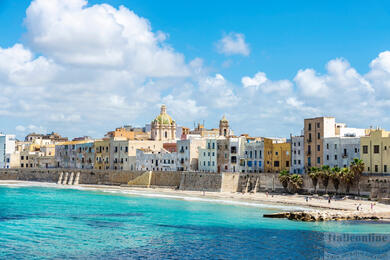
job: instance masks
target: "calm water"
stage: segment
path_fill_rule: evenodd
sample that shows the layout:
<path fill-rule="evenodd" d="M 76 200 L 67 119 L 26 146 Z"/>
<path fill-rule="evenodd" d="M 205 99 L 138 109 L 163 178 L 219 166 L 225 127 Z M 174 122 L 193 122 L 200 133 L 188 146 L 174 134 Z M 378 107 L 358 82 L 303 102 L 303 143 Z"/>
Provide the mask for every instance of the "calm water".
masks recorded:
<path fill-rule="evenodd" d="M 12 187 L 0 186 L 0 259 L 61 259 L 65 258 L 78 259 L 125 259 L 129 258 L 144 259 L 310 259 L 348 259 L 390 258 L 390 225 L 384 223 L 340 222 L 314 223 L 305 223 L 276 219 L 262 219 L 262 213 L 279 211 L 281 209 L 236 205 L 229 205 L 213 202 L 193 201 L 110 193 L 98 191 L 50 188 L 44 187 Z"/>

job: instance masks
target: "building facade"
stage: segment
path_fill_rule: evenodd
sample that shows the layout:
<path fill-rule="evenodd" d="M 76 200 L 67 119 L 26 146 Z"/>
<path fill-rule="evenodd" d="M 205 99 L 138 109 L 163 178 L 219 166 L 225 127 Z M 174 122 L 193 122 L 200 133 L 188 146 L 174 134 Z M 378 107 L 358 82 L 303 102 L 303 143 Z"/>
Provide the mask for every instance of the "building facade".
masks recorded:
<path fill-rule="evenodd" d="M 16 139 L 15 135 L 10 135 L 0 134 L 0 168 L 10 168 L 11 166 L 12 160 L 11 156 L 15 151 Z"/>
<path fill-rule="evenodd" d="M 376 130 L 372 130 L 367 136 L 361 137 L 360 142 L 360 154 L 361 158 L 364 162 L 365 168 L 364 172 L 371 174 L 385 174 L 389 173 L 390 161 L 390 132 L 382 129 L 378 129 Z"/>
<path fill-rule="evenodd" d="M 291 159 L 291 143 L 286 141 L 286 139 L 282 138 L 264 138 L 264 172 L 279 172 L 283 170 L 290 171 Z"/>
<path fill-rule="evenodd" d="M 302 135 L 300 136 L 291 136 L 291 162 L 290 173 L 298 173 L 300 174 L 304 173 L 304 158 L 305 160 L 304 153 L 304 136 Z"/>
<path fill-rule="evenodd" d="M 352 161 L 356 158 L 360 158 L 360 137 L 331 137 L 327 138 L 324 138 L 324 160 L 323 164 L 332 167 L 340 167 L 338 168 L 348 167 Z"/>
<path fill-rule="evenodd" d="M 244 145 L 244 157 L 240 159 L 241 172 L 252 173 L 256 173 L 263 172 L 264 170 L 264 141 L 261 139 L 247 139 Z"/>
<path fill-rule="evenodd" d="M 204 148 L 199 148 L 199 153 L 198 170 L 204 172 L 214 172 L 214 173 L 218 171 L 217 162 L 217 150 L 218 152 L 217 145 L 217 139 L 206 139 L 206 144 Z"/>
<path fill-rule="evenodd" d="M 106 170 L 110 168 L 110 139 L 106 138 L 107 139 L 100 140 L 96 140 L 94 143 L 94 152 L 95 150 L 94 159 L 94 169 L 105 170 Z"/>
<path fill-rule="evenodd" d="M 205 148 L 206 144 L 206 140 L 201 138 L 194 138 L 196 137 L 185 140 L 181 140 L 177 141 L 177 154 L 178 160 L 177 167 L 178 171 L 198 171 L 199 149 L 204 148 Z"/>
<path fill-rule="evenodd" d="M 305 169 L 312 167 L 321 167 L 324 162 L 324 149 L 323 138 L 336 136 L 336 123 L 334 117 L 319 117 L 315 118 L 304 119 L 304 140 L 305 144 L 304 148 L 305 164 Z"/>
<path fill-rule="evenodd" d="M 175 152 L 172 153 L 162 148 L 160 151 L 154 151 L 147 149 L 137 149 L 136 154 L 136 170 L 141 171 L 150 171 L 148 170 L 157 171 L 177 171 L 177 153 Z"/>

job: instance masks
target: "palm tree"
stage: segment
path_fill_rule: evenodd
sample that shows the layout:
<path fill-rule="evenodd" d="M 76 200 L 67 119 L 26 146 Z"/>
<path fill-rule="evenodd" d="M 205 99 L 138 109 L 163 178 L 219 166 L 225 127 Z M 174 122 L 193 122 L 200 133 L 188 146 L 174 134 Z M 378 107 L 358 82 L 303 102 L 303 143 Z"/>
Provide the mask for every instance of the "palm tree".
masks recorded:
<path fill-rule="evenodd" d="M 314 193 L 316 193 L 317 188 L 318 180 L 320 176 L 320 169 L 316 167 L 312 167 L 310 168 L 309 169 L 308 174 L 312 181 L 312 183 L 314 187 Z"/>
<path fill-rule="evenodd" d="M 351 172 L 353 172 L 356 180 L 357 180 L 358 192 L 359 197 L 360 195 L 360 178 L 364 170 L 365 165 L 364 164 L 363 160 L 362 160 L 358 158 L 353 158 L 355 159 L 351 162 L 350 167 Z"/>
<path fill-rule="evenodd" d="M 334 186 L 336 191 L 336 195 L 337 195 L 339 187 L 339 186 L 341 179 L 341 169 L 339 167 L 335 167 L 331 169 L 330 173 L 330 177 Z"/>
<path fill-rule="evenodd" d="M 303 179 L 301 175 L 297 174 L 292 174 L 290 177 L 290 178 L 289 182 L 292 188 L 292 192 L 295 193 L 299 191 L 303 184 Z"/>
<path fill-rule="evenodd" d="M 321 169 L 321 176 L 320 174 L 322 182 L 325 188 L 325 193 L 327 193 L 327 188 L 329 183 L 330 173 L 330 167 L 327 165 L 323 165 Z"/>
<path fill-rule="evenodd" d="M 285 191 L 287 191 L 287 187 L 290 180 L 290 174 L 287 170 L 283 170 L 279 172 L 278 178 L 280 182 L 283 186 Z"/>
<path fill-rule="evenodd" d="M 346 194 L 348 194 L 350 190 L 350 186 L 352 185 L 355 178 L 355 176 L 353 172 L 348 168 L 343 168 L 341 171 L 342 181 L 345 183 L 346 187 Z"/>

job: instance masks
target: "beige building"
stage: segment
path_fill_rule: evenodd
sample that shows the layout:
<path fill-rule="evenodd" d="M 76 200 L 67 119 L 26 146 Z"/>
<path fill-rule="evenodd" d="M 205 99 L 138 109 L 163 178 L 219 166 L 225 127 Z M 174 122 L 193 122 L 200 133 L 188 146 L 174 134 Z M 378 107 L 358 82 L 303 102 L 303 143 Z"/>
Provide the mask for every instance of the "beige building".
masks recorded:
<path fill-rule="evenodd" d="M 128 140 L 124 138 L 115 138 L 110 140 L 110 145 L 109 143 L 110 151 L 109 159 L 110 161 L 110 169 L 117 170 L 136 170 L 136 153 L 137 149 L 146 149 L 152 151 L 159 151 L 163 149 L 163 141 L 145 140 Z"/>
<path fill-rule="evenodd" d="M 334 117 L 317 117 L 317 118 L 304 119 L 304 141 L 305 145 L 304 148 L 304 152 L 305 168 L 307 169 L 311 167 L 321 167 L 324 162 L 324 147 L 323 138 L 336 136 L 336 130 L 337 126 Z"/>
<path fill-rule="evenodd" d="M 365 165 L 365 173 L 371 173 L 369 174 L 378 173 L 388 173 L 390 165 L 390 132 L 380 129 L 372 130 L 367 136 L 361 137 L 360 142 L 360 156 L 363 161 Z"/>

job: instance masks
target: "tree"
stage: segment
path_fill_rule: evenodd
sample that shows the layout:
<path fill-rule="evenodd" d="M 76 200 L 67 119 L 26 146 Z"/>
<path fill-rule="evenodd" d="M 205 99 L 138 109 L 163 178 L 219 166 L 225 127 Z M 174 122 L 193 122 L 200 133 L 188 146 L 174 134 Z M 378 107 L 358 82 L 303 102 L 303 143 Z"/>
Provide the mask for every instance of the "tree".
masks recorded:
<path fill-rule="evenodd" d="M 350 186 L 353 184 L 355 177 L 354 173 L 348 168 L 343 168 L 341 171 L 341 177 L 344 184 L 345 182 L 346 188 L 346 193 L 348 194 L 350 190 Z"/>
<path fill-rule="evenodd" d="M 323 184 L 325 188 L 325 193 L 327 193 L 327 188 L 329 183 L 330 173 L 330 167 L 327 165 L 323 165 L 325 166 L 322 166 L 320 173 L 321 179 Z"/>
<path fill-rule="evenodd" d="M 334 186 L 336 191 L 336 195 L 337 195 L 339 187 L 339 186 L 341 179 L 341 169 L 339 167 L 335 167 L 331 169 L 330 173 L 330 177 Z"/>
<path fill-rule="evenodd" d="M 309 169 L 308 174 L 312 181 L 312 183 L 314 187 L 314 193 L 316 193 L 317 189 L 318 180 L 320 176 L 320 169 L 316 167 L 312 167 L 310 168 Z"/>
<path fill-rule="evenodd" d="M 352 171 L 354 175 L 356 180 L 357 180 L 358 188 L 358 194 L 360 197 L 360 179 L 364 170 L 365 165 L 364 164 L 363 160 L 362 160 L 358 158 L 353 158 L 355 159 L 351 162 L 350 167 L 351 173 Z"/>
<path fill-rule="evenodd" d="M 283 186 L 285 191 L 287 191 L 287 187 L 289 183 L 290 179 L 290 174 L 287 170 L 283 170 L 279 172 L 278 178 L 280 182 Z"/>
<path fill-rule="evenodd" d="M 297 174 L 292 174 L 289 179 L 290 186 L 292 187 L 292 192 L 294 193 L 298 192 L 301 188 L 303 184 L 303 179 L 301 175 Z"/>

